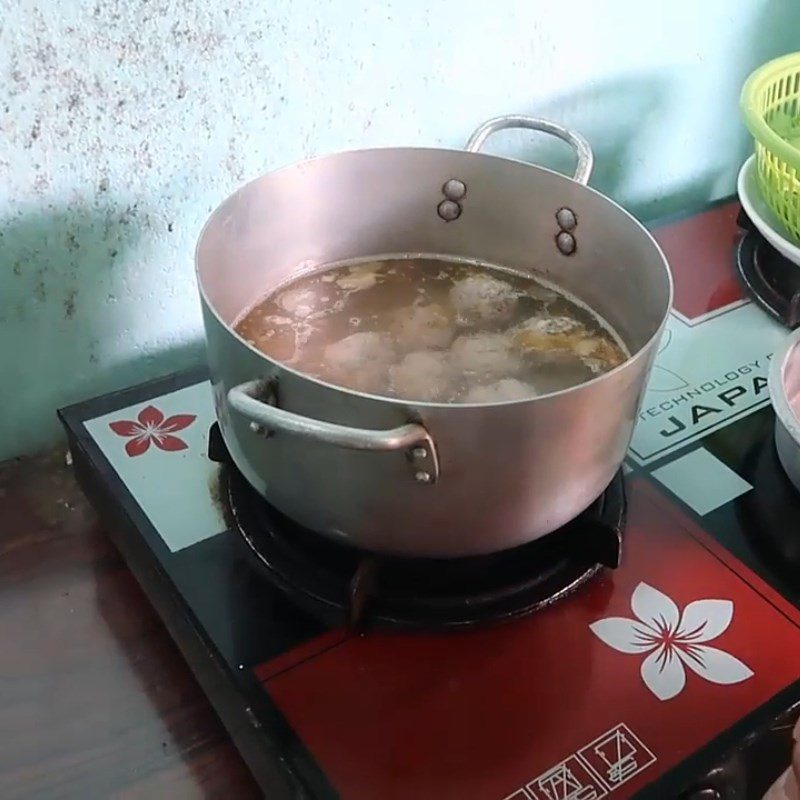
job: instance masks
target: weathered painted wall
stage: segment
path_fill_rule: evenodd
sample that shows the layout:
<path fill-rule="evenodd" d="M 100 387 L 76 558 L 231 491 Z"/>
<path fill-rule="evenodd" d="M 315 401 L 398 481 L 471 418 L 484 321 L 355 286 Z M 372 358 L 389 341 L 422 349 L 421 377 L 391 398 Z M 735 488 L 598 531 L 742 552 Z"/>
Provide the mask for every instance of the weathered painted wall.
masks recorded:
<path fill-rule="evenodd" d="M 574 0 L 566 5 L 542 0 L 370 2 L 366 0 L 232 0 L 226 3 L 182 0 L 0 1 L 0 457 L 40 448 L 56 438 L 55 407 L 201 359 L 201 329 L 192 272 L 192 245 L 206 215 L 233 188 L 262 171 L 313 154 L 350 147 L 398 144 L 458 146 L 482 119 L 506 112 L 540 113 L 563 121 L 586 133 L 597 149 L 596 185 L 640 211 L 664 210 L 733 191 L 735 173 L 750 145 L 738 121 L 737 98 L 742 79 L 754 66 L 774 55 L 800 47 L 800 5 L 793 0 L 675 0 L 664 2 Z M 560 150 L 511 137 L 498 147 L 568 167 Z"/>

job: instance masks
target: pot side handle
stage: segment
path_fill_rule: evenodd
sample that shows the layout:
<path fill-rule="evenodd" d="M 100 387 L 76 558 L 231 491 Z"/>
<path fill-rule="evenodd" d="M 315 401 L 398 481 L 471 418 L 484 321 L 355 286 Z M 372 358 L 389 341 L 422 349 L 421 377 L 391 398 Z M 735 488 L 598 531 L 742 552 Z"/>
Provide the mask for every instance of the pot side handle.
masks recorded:
<path fill-rule="evenodd" d="M 404 451 L 413 479 L 422 484 L 435 484 L 439 477 L 439 462 L 435 443 L 425 427 L 416 423 L 410 423 L 392 429 L 380 430 L 356 428 L 309 418 L 277 407 L 274 383 L 268 381 L 254 380 L 236 386 L 230 389 L 227 396 L 230 406 L 241 415 L 249 420 L 251 429 L 256 433 L 267 436 L 279 432 L 348 449 L 367 451 Z"/>
<path fill-rule="evenodd" d="M 558 137 L 571 145 L 577 154 L 577 164 L 573 179 L 580 184 L 587 185 L 591 176 L 594 164 L 594 156 L 588 141 L 580 134 L 551 121 L 545 119 L 524 115 L 504 115 L 489 120 L 476 129 L 465 145 L 465 149 L 470 152 L 479 152 L 489 137 L 500 130 L 516 128 L 521 128 L 543 132 Z"/>

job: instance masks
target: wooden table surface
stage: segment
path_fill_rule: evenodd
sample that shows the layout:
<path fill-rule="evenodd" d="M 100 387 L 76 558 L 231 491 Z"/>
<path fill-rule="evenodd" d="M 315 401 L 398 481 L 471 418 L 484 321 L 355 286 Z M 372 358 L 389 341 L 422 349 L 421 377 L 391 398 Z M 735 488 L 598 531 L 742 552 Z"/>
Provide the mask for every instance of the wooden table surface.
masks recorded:
<path fill-rule="evenodd" d="M 45 456 L 0 463 L 0 785 L 1 800 L 16 798 L 170 798 L 219 798 L 248 800 L 261 794 L 178 651 L 103 530 L 74 481 L 62 450 Z"/>

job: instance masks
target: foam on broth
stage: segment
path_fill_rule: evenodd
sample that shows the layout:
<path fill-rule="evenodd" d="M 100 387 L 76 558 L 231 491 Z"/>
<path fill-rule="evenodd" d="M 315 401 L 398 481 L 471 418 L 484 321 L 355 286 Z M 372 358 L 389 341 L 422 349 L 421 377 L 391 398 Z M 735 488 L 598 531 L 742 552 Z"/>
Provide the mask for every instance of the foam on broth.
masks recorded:
<path fill-rule="evenodd" d="M 236 332 L 265 355 L 306 374 L 351 389 L 419 402 L 484 403 L 528 398 L 571 387 L 612 369 L 630 356 L 625 345 L 607 322 L 571 295 L 542 280 L 494 266 L 431 256 L 391 256 L 327 265 L 291 280 L 260 301 L 235 323 Z"/>

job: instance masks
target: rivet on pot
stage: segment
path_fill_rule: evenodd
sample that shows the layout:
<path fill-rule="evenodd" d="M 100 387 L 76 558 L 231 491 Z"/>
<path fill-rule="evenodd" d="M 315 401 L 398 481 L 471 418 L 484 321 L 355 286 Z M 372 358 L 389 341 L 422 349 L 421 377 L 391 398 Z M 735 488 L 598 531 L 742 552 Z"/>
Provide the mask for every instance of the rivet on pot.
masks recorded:
<path fill-rule="evenodd" d="M 429 472 L 420 470 L 415 473 L 415 481 L 426 484 L 431 483 L 432 477 Z"/>
<path fill-rule="evenodd" d="M 556 219 L 559 226 L 563 231 L 573 231 L 577 224 L 577 219 L 575 214 L 570 208 L 563 207 L 556 212 Z"/>
<path fill-rule="evenodd" d="M 576 241 L 573 235 L 565 231 L 561 231 L 556 238 L 556 243 L 559 250 L 563 255 L 570 255 L 574 253 L 576 249 Z"/>
<path fill-rule="evenodd" d="M 462 209 L 459 203 L 452 200 L 446 199 L 439 204 L 437 210 L 440 217 L 447 222 L 456 220 L 460 216 Z"/>
<path fill-rule="evenodd" d="M 446 198 L 453 201 L 458 201 L 463 199 L 467 192 L 467 188 L 464 182 L 458 179 L 450 179 L 443 184 L 442 191 Z"/>
<path fill-rule="evenodd" d="M 416 447 L 411 450 L 411 456 L 416 460 L 424 460 L 428 458 L 428 452 L 426 448 L 419 446 L 421 447 Z"/>

